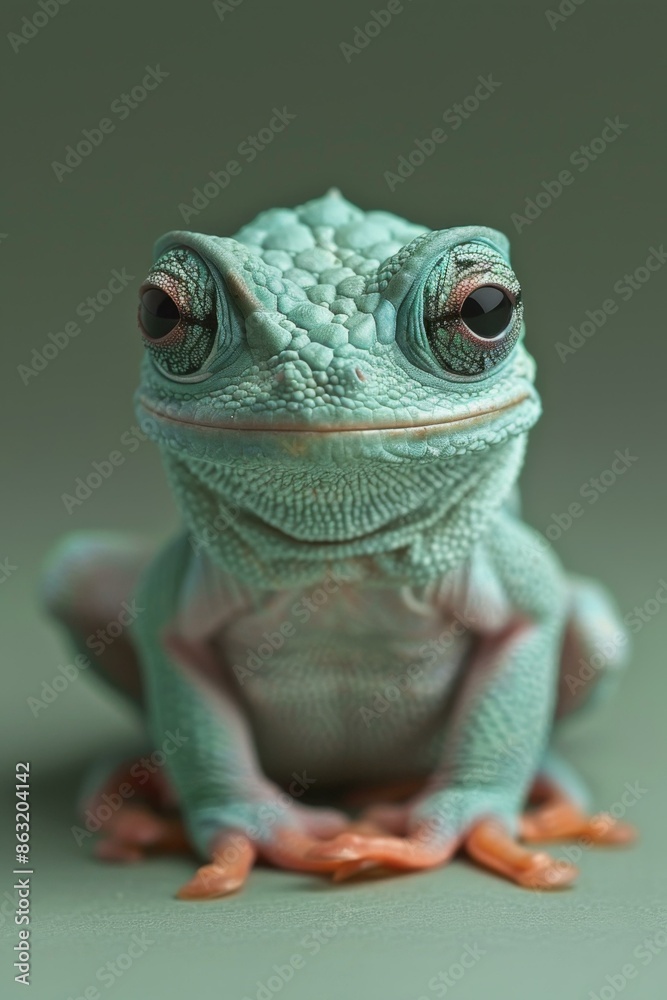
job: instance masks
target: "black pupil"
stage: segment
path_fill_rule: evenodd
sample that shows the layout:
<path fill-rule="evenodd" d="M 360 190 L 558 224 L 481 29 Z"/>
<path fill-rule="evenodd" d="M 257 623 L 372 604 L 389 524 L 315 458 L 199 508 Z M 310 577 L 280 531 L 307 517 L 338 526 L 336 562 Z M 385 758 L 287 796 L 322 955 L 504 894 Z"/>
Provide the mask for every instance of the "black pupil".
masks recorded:
<path fill-rule="evenodd" d="M 461 317 L 469 329 L 478 336 L 487 339 L 493 339 L 505 331 L 510 324 L 513 312 L 513 305 L 508 295 L 501 289 L 495 286 L 481 286 L 469 294 L 464 301 L 461 308 Z"/>
<path fill-rule="evenodd" d="M 180 319 L 180 315 L 178 307 L 168 294 L 159 288 L 149 288 L 141 295 L 140 322 L 144 332 L 151 339 L 157 340 L 165 337 L 178 323 Z"/>

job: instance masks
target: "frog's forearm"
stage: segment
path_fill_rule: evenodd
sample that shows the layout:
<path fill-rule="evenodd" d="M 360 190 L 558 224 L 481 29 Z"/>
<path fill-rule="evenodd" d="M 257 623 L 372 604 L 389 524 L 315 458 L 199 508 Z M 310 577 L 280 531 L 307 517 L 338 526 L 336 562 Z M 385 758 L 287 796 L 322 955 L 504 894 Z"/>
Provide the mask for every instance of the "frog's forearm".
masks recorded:
<path fill-rule="evenodd" d="M 195 649 L 169 635 L 167 622 L 172 619 L 183 563 L 182 551 L 176 546 L 164 553 L 153 566 L 145 582 L 147 610 L 136 628 L 136 638 L 141 654 L 151 730 L 158 746 L 168 731 L 180 730 L 181 744 L 166 763 L 179 796 L 190 831 L 198 848 L 204 853 L 211 835 L 223 826 L 244 825 L 248 820 L 242 805 L 268 796 L 269 783 L 261 774 L 243 716 L 234 700 L 221 689 L 209 690 L 202 679 L 206 648 Z"/>
<path fill-rule="evenodd" d="M 441 800 L 446 827 L 454 835 L 482 812 L 491 812 L 512 827 L 546 746 L 552 717 L 555 686 L 554 666 L 558 645 L 558 619 L 538 624 L 521 622 L 509 629 L 502 640 L 483 641 L 469 669 L 443 749 L 440 765 L 431 782 L 432 796 Z"/>
<path fill-rule="evenodd" d="M 442 749 L 440 765 L 433 777 L 423 812 L 443 825 L 445 835 L 454 836 L 484 812 L 493 813 L 512 829 L 548 743 L 558 683 L 558 656 L 567 605 L 564 577 L 554 557 L 536 543 L 532 533 L 509 515 L 500 515 L 484 547 L 488 577 L 476 596 L 479 612 L 481 634 L 468 666 Z M 494 588 L 506 603 L 507 615 L 491 627 L 489 597 Z"/>

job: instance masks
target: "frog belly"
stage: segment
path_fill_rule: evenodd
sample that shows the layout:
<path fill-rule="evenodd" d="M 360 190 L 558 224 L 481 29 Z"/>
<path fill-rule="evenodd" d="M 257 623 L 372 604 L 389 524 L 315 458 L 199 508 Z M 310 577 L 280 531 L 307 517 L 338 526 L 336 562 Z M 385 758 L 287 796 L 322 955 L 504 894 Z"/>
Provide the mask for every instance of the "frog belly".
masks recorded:
<path fill-rule="evenodd" d="M 346 595 L 329 601 L 329 606 L 291 632 L 286 613 L 250 614 L 222 638 L 221 651 L 228 672 L 249 721 L 262 768 L 269 777 L 282 783 L 306 768 L 318 787 L 332 784 L 380 781 L 427 774 L 433 769 L 444 734 L 443 720 L 449 708 L 455 683 L 467 659 L 473 639 L 455 620 L 448 621 L 436 610 L 416 614 L 376 594 L 356 601 L 353 614 L 346 613 Z"/>

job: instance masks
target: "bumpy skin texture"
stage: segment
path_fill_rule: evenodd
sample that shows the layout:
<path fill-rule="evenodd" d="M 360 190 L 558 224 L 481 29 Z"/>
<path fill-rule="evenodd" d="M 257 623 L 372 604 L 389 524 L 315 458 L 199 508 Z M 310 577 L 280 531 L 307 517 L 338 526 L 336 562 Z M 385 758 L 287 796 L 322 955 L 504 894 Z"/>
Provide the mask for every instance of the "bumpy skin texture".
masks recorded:
<path fill-rule="evenodd" d="M 176 231 L 160 239 L 145 287 L 168 293 L 180 320 L 143 320 L 147 350 L 136 404 L 142 427 L 159 445 L 187 530 L 142 573 L 132 646 L 110 652 L 102 672 L 117 677 L 121 661 L 136 654 L 144 706 L 155 745 L 176 730 L 188 736 L 166 765 L 191 844 L 211 863 L 183 895 L 223 895 L 243 882 L 257 851 L 276 864 L 349 874 L 375 864 L 416 869 L 444 862 L 462 844 L 479 862 L 522 883 L 565 884 L 574 873 L 544 874 L 544 855 L 529 855 L 513 838 L 550 830 L 521 819 L 531 788 L 548 787 L 552 833 L 576 832 L 587 823 L 578 779 L 548 750 L 554 719 L 588 700 L 576 681 L 576 662 L 621 628 L 602 589 L 566 577 L 546 544 L 518 517 L 515 487 L 529 429 L 540 414 L 532 361 L 525 349 L 521 295 L 504 235 L 479 226 L 431 232 L 385 212 L 362 212 L 334 191 L 299 208 L 265 211 L 231 239 Z M 92 607 L 91 580 L 102 580 L 115 546 L 78 538 L 65 544 L 47 576 L 47 599 L 76 638 L 102 609 Z M 344 789 L 400 781 L 421 784 L 419 791 L 369 811 L 355 827 L 336 813 L 298 803 L 305 783 L 334 799 Z M 460 316 L 467 296 L 481 286 L 504 289 L 512 316 L 501 336 L 475 337 Z M 116 581 L 114 594 L 132 585 L 145 560 L 134 556 Z M 607 676 L 621 664 L 609 658 Z"/>

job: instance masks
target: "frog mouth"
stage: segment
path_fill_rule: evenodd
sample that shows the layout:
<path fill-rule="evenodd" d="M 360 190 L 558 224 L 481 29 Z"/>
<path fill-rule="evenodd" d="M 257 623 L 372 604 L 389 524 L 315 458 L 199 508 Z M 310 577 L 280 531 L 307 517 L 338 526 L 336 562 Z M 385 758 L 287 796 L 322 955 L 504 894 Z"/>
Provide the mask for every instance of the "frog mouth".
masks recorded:
<path fill-rule="evenodd" d="M 210 431 L 242 431 L 248 433 L 295 435 L 311 434 L 366 435 L 397 432 L 413 431 L 421 435 L 454 427 L 459 428 L 485 422 L 505 412 L 518 408 L 525 402 L 533 398 L 531 393 L 527 392 L 498 406 L 437 420 L 420 423 L 412 422 L 365 425 L 326 425 L 305 427 L 285 424 L 260 425 L 240 422 L 226 423 L 177 417 L 163 411 L 143 397 L 139 397 L 139 403 L 146 413 L 164 423 Z"/>

